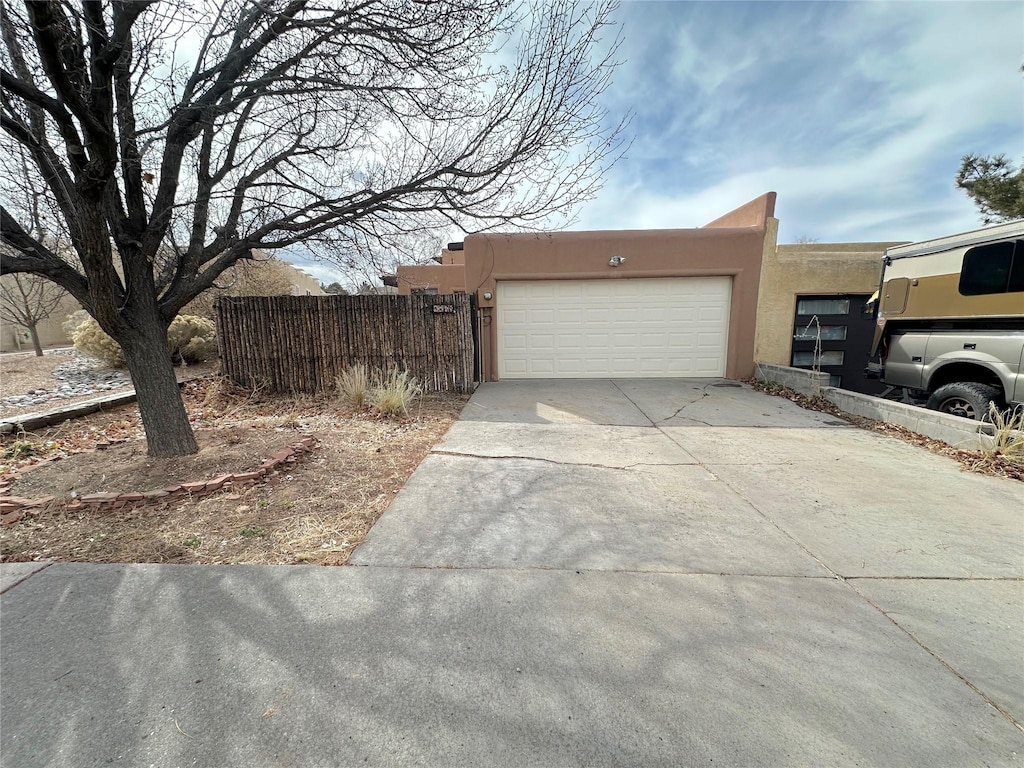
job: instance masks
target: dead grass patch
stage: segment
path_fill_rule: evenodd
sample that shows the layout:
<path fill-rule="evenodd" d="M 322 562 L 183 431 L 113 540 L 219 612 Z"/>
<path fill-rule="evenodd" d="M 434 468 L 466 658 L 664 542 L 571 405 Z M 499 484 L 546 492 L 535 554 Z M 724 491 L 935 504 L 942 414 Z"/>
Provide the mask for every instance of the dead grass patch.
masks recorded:
<path fill-rule="evenodd" d="M 114 562 L 297 564 L 343 565 L 418 464 L 458 416 L 468 397 L 441 393 L 424 395 L 406 419 L 392 420 L 340 405 L 331 397 L 275 397 L 242 391 L 220 382 L 207 380 L 186 385 L 184 394 L 189 413 L 210 448 L 230 438 L 233 458 L 209 466 L 210 474 L 242 472 L 254 467 L 275 445 L 293 442 L 298 432 L 315 435 L 320 442 L 316 450 L 284 474 L 248 488 L 227 490 L 209 496 L 115 511 L 69 510 L 57 503 L 0 531 L 0 561 L 35 560 Z M 113 436 L 142 436 L 136 406 L 125 406 L 105 414 L 97 414 L 31 436 L 40 441 L 59 440 L 63 450 L 80 451 Z M 139 490 L 163 469 L 129 450 L 127 444 L 91 454 L 96 459 L 125 458 L 140 467 L 134 487 L 113 489 L 120 491 Z M 67 473 L 75 454 L 21 475 L 12 491 L 20 496 L 35 472 L 40 480 L 53 469 Z M 172 484 L 204 478 L 174 477 Z M 227 466 L 237 459 L 245 466 Z"/>

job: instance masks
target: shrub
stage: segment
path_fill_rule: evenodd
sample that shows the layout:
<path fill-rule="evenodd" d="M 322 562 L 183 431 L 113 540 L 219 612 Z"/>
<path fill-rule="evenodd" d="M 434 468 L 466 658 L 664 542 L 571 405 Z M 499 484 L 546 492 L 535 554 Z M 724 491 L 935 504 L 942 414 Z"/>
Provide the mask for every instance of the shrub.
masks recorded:
<path fill-rule="evenodd" d="M 217 353 L 215 326 L 212 321 L 195 316 L 179 315 L 173 320 L 168 329 L 168 350 L 173 362 L 190 364 L 200 362 L 215 357 Z M 93 317 L 86 316 L 77 326 L 72 336 L 72 340 L 76 349 L 95 358 L 108 367 L 123 367 L 125 363 L 123 352 L 117 342 L 103 331 Z M 74 314 L 66 322 L 66 326 L 70 325 Z"/>
<path fill-rule="evenodd" d="M 90 317 L 84 309 L 80 309 L 68 315 L 62 324 L 63 331 L 68 339 L 73 341 L 74 334 L 82 323 Z"/>
<path fill-rule="evenodd" d="M 336 380 L 337 391 L 346 402 L 355 407 L 362 407 L 366 401 L 370 384 L 369 377 L 366 367 L 362 364 L 357 364 L 339 374 Z"/>
<path fill-rule="evenodd" d="M 168 341 L 169 351 L 174 361 L 189 364 L 201 362 L 217 355 L 215 324 L 211 320 L 196 316 L 178 315 L 171 323 L 168 329 Z"/>
<path fill-rule="evenodd" d="M 422 389 L 418 381 L 406 371 L 400 373 L 396 370 L 392 370 L 389 374 L 379 379 L 370 390 L 367 397 L 370 404 L 382 414 L 391 417 L 408 414 L 408 408 L 414 398 L 421 393 Z"/>
<path fill-rule="evenodd" d="M 103 331 L 95 319 L 87 316 L 77 327 L 72 336 L 74 347 L 81 352 L 94 358 L 109 367 L 123 367 L 125 363 L 123 352 L 117 342 Z"/>

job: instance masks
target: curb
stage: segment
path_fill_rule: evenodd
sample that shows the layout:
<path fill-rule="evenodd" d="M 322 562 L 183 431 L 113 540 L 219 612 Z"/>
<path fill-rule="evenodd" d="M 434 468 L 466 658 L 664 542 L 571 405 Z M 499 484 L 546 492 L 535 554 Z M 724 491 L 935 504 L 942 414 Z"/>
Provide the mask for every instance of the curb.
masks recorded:
<path fill-rule="evenodd" d="M 237 489 L 277 476 L 283 466 L 294 465 L 307 454 L 312 452 L 318 441 L 311 435 L 306 435 L 293 444 L 277 451 L 262 463 L 258 469 L 252 471 L 222 475 L 208 480 L 171 486 L 149 492 L 109 493 L 98 493 L 88 494 L 63 504 L 67 510 L 95 509 L 118 510 L 130 506 L 134 507 L 186 497 L 196 498 L 208 495 L 227 488 Z M 0 525 L 12 525 L 34 511 L 56 501 L 54 496 L 30 499 L 6 495 L 14 480 L 0 484 Z"/>
<path fill-rule="evenodd" d="M 104 410 L 136 401 L 137 397 L 136 390 L 132 390 L 99 397 L 55 409 L 0 419 L 0 435 L 13 433 L 20 428 L 26 430 L 36 429 Z M 179 389 L 186 384 L 205 378 L 201 376 L 178 382 Z"/>

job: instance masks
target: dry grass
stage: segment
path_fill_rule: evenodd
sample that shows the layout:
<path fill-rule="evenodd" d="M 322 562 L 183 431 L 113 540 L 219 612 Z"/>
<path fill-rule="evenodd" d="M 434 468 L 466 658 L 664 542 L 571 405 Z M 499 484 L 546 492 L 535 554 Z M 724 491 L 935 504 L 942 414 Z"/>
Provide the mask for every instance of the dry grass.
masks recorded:
<path fill-rule="evenodd" d="M 341 407 L 331 398 L 285 398 L 238 390 L 216 380 L 186 384 L 185 401 L 196 426 L 212 434 L 242 427 L 241 434 L 272 436 L 271 440 L 292 441 L 299 434 L 314 434 L 321 442 L 315 451 L 287 472 L 267 482 L 198 499 L 117 511 L 69 510 L 56 504 L 18 523 L 0 528 L 0 559 L 7 561 L 48 558 L 62 561 L 287 564 L 291 563 L 342 564 L 394 497 L 416 466 L 447 430 L 467 400 L 464 395 L 426 394 L 410 417 L 399 420 L 383 419 L 367 411 Z M 102 440 L 140 433 L 137 409 L 130 405 L 107 414 L 97 414 L 64 427 L 61 445 L 79 450 Z M 58 471 L 63 460 L 27 473 Z M 32 438 L 50 441 L 53 435 L 43 431 Z M 253 468 L 252 464 L 223 470 L 239 472 Z M 243 455 L 247 444 L 244 440 L 235 446 Z M 147 484 L 141 476 L 136 485 Z"/>
<path fill-rule="evenodd" d="M 997 407 L 994 403 L 989 403 L 988 421 L 993 425 L 995 432 L 991 438 L 983 438 L 983 452 L 988 455 L 1001 457 L 1024 464 L 1024 407 L 1019 406 L 1012 410 L 1005 412 Z"/>
<path fill-rule="evenodd" d="M 408 371 L 402 371 L 392 370 L 377 381 L 371 389 L 367 397 L 369 404 L 382 414 L 389 417 L 397 417 L 409 414 L 409 407 L 415 398 L 423 391 L 416 378 L 410 375 Z"/>
<path fill-rule="evenodd" d="M 359 363 L 342 372 L 336 379 L 336 385 L 337 391 L 345 403 L 356 408 L 361 408 L 366 402 L 367 394 L 370 388 L 370 379 L 367 369 L 364 364 Z"/>

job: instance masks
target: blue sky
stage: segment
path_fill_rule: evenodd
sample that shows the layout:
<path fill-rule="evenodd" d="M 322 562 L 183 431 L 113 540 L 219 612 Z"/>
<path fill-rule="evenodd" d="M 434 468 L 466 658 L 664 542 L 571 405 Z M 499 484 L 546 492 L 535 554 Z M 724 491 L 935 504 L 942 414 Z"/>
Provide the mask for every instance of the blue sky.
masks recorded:
<path fill-rule="evenodd" d="M 1024 2 L 975 2 L 625 2 L 618 12 L 622 35 L 621 64 L 604 102 L 613 117 L 632 110 L 633 144 L 626 157 L 611 169 L 597 198 L 582 206 L 572 230 L 697 227 L 765 192 L 776 190 L 781 243 L 807 236 L 825 242 L 920 240 L 981 226 L 972 202 L 952 184 L 963 153 L 1006 154 L 1018 164 L 1024 155 Z"/>
<path fill-rule="evenodd" d="M 922 239 L 980 226 L 974 206 L 952 183 L 963 153 L 1004 153 L 1019 163 L 1024 152 L 1024 2 L 633 2 L 620 7 L 625 59 L 606 103 L 614 112 L 633 108 L 635 140 L 627 158 L 611 171 L 598 198 L 582 208 L 576 229 L 698 226 L 768 190 L 779 192 L 780 243 L 805 235 L 825 242 Z"/>

